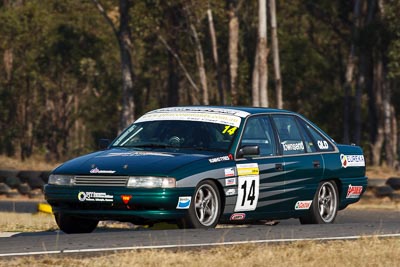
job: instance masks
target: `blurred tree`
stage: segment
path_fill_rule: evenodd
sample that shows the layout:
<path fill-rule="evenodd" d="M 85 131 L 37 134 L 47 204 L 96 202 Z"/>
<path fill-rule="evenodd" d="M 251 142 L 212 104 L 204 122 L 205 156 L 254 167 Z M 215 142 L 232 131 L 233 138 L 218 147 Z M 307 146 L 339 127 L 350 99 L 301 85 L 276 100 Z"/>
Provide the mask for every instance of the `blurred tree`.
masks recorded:
<path fill-rule="evenodd" d="M 112 29 L 118 41 L 120 53 L 121 61 L 122 87 L 122 106 L 119 131 L 123 130 L 135 120 L 135 110 L 134 87 L 135 79 L 133 69 L 131 54 L 131 50 L 133 49 L 130 25 L 130 14 L 129 12 L 132 4 L 130 0 L 119 0 L 119 2 L 117 22 L 116 23 L 107 11 L 106 11 L 104 6 L 97 0 L 92 0 L 109 25 Z"/>
<path fill-rule="evenodd" d="M 203 103 L 249 105 L 260 97 L 252 93 L 253 84 L 260 84 L 252 76 L 258 68 L 256 56 L 259 21 L 259 1 L 227 0 L 204 1 L 158 0 L 131 1 L 100 0 L 85 1 L 77 0 L 55 1 L 49 0 L 11 1 L 1 0 L 0 5 L 0 116 L 0 153 L 25 158 L 38 153 L 47 154 L 50 159 L 67 158 L 95 149 L 97 138 L 105 137 L 112 138 L 137 115 L 158 107 Z M 384 164 L 398 166 L 397 111 L 400 107 L 400 92 L 397 88 L 400 80 L 400 38 L 400 1 L 366 0 L 341 1 L 299 0 L 276 2 L 276 18 L 280 28 L 275 27 L 273 16 L 273 1 L 270 0 L 270 25 L 268 29 L 273 47 L 273 36 L 279 36 L 280 61 L 285 108 L 302 113 L 318 124 L 335 139 L 362 145 L 370 162 L 376 165 Z M 279 90 L 269 90 L 269 106 L 279 106 Z M 269 88 L 277 86 L 278 77 L 272 73 L 273 68 L 267 68 L 263 73 L 276 78 L 267 80 Z M 94 3 L 102 6 L 103 13 L 95 11 Z M 269 57 L 268 64 L 276 64 L 273 57 Z M 124 92 L 134 95 L 134 99 L 126 96 Z"/>

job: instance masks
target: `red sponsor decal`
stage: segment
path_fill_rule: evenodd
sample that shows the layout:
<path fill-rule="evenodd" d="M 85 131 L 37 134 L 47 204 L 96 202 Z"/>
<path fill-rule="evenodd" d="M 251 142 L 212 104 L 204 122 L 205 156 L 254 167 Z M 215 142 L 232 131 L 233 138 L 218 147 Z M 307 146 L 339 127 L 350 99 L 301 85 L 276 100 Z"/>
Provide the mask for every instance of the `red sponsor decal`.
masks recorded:
<path fill-rule="evenodd" d="M 230 218 L 231 221 L 238 220 L 244 220 L 246 216 L 246 214 L 244 213 L 235 213 L 231 215 Z"/>
<path fill-rule="evenodd" d="M 359 198 L 362 192 L 363 188 L 362 186 L 355 186 L 349 185 L 346 198 Z"/>
<path fill-rule="evenodd" d="M 121 198 L 124 204 L 127 205 L 132 197 L 131 195 L 121 195 Z"/>
<path fill-rule="evenodd" d="M 313 200 L 310 200 L 306 201 L 298 201 L 295 206 L 295 210 L 307 210 L 311 207 L 312 201 Z"/>

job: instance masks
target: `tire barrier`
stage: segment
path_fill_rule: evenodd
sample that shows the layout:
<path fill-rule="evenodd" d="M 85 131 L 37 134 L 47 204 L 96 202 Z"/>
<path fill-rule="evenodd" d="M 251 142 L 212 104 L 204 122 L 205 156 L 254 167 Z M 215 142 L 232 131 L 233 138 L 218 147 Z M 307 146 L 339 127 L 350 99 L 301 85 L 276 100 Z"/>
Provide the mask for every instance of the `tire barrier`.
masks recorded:
<path fill-rule="evenodd" d="M 386 179 L 387 180 L 380 178 L 372 178 L 368 179 L 368 186 L 367 190 L 369 190 L 373 193 L 375 197 L 380 198 L 388 197 L 392 200 L 398 202 L 400 202 L 400 177 L 393 177 Z"/>
<path fill-rule="evenodd" d="M 50 171 L 13 170 L 0 170 L 0 196 L 5 196 L 8 198 L 16 198 L 22 196 L 26 196 L 30 198 L 37 199 L 43 198 L 43 189 L 44 185 L 48 182 Z"/>

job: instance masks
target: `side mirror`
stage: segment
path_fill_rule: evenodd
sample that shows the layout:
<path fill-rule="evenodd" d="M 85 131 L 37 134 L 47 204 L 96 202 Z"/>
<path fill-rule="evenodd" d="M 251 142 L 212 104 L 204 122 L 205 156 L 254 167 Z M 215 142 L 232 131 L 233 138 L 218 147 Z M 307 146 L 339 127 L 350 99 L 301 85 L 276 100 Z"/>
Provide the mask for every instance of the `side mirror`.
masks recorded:
<path fill-rule="evenodd" d="M 244 146 L 240 148 L 237 154 L 237 157 L 240 158 L 248 156 L 256 156 L 260 154 L 260 151 L 259 146 L 255 145 L 251 146 Z"/>
<path fill-rule="evenodd" d="M 98 148 L 99 150 L 103 150 L 107 149 L 111 142 L 109 139 L 99 139 L 98 142 Z"/>

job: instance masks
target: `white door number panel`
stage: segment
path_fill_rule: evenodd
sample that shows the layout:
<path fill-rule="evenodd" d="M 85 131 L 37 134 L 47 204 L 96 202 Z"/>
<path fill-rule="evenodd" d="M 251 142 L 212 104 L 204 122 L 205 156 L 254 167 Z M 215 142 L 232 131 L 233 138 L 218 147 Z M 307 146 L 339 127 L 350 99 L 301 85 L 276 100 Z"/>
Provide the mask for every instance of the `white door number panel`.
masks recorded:
<path fill-rule="evenodd" d="M 255 162 L 255 164 L 238 164 L 237 167 L 239 175 L 238 180 L 238 195 L 234 211 L 236 212 L 241 211 L 251 211 L 255 210 L 257 205 L 259 194 L 259 177 L 258 173 L 259 171 L 258 166 Z M 241 173 L 246 175 L 240 176 Z M 241 169 L 246 171 L 241 172 Z"/>

